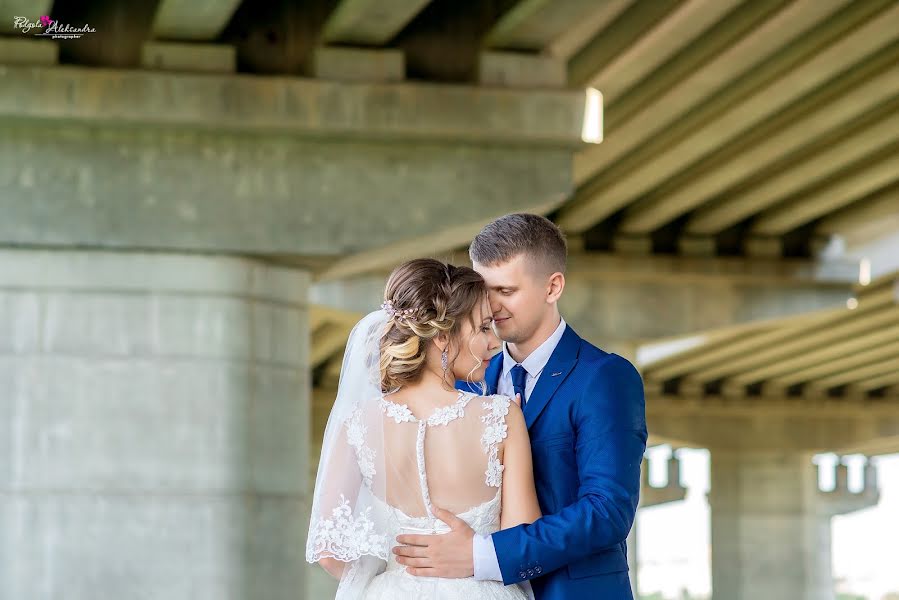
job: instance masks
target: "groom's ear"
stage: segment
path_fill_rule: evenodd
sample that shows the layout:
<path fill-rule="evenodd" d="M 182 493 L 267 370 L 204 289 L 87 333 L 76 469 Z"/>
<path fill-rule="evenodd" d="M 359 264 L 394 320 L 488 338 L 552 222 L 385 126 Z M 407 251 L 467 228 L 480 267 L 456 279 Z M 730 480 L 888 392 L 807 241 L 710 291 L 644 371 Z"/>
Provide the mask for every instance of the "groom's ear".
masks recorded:
<path fill-rule="evenodd" d="M 555 272 L 549 278 L 547 290 L 547 302 L 554 303 L 558 301 L 564 289 L 565 283 L 565 278 L 563 272 Z"/>

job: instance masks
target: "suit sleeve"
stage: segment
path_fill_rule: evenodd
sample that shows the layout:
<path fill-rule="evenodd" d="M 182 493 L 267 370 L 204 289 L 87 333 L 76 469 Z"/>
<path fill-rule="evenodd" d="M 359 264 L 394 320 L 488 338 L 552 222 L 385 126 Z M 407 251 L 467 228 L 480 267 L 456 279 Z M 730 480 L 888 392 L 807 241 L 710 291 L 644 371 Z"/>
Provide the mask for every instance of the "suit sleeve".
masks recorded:
<path fill-rule="evenodd" d="M 597 369 L 574 408 L 575 452 L 579 481 L 577 500 L 557 513 L 545 516 L 531 524 L 514 527 L 492 534 L 504 582 L 510 584 L 551 572 L 625 540 L 633 523 L 639 497 L 641 464 L 647 440 L 643 386 L 640 376 L 631 363 L 618 355 L 610 355 Z"/>

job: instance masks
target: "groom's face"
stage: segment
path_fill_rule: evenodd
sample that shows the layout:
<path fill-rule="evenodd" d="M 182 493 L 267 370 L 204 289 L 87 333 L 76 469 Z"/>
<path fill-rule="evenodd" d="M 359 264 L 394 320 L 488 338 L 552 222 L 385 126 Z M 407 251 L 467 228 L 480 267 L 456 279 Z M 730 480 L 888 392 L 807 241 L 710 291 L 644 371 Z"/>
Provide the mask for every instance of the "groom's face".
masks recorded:
<path fill-rule="evenodd" d="M 523 343 L 530 339 L 538 329 L 547 314 L 547 287 L 536 272 L 538 270 L 525 255 L 519 255 L 504 263 L 490 266 L 474 263 L 473 267 L 484 279 L 488 288 L 488 296 L 497 334 L 503 340 L 510 343 Z"/>

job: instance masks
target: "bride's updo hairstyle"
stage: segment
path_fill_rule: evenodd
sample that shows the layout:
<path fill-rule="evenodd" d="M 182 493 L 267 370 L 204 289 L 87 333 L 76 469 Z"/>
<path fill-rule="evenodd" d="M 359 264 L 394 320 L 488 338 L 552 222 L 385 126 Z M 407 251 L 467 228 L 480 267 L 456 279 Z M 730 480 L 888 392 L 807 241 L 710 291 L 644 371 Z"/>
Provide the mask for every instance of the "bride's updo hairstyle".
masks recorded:
<path fill-rule="evenodd" d="M 383 307 L 390 316 L 380 343 L 380 380 L 382 391 L 386 393 L 419 380 L 424 370 L 428 342 L 441 333 L 446 333 L 451 341 L 449 361 L 450 370 L 463 345 L 458 339 L 465 318 L 470 320 L 475 334 L 479 329 L 479 324 L 474 323 L 473 313 L 478 304 L 486 297 L 486 285 L 481 276 L 470 267 L 450 265 L 434 259 L 415 259 L 402 264 L 393 271 L 386 284 Z"/>

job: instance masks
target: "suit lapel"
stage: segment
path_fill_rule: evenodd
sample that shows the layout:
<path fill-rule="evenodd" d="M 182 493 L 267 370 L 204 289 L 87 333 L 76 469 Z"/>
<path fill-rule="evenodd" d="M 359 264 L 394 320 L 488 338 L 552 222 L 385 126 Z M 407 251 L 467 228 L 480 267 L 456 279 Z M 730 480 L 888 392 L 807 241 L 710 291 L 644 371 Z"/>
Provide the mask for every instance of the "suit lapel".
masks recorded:
<path fill-rule="evenodd" d="M 485 373 L 485 379 L 488 389 L 488 394 L 492 395 L 497 393 L 500 375 L 502 371 L 503 357 L 503 352 L 498 352 L 491 360 Z"/>
<path fill-rule="evenodd" d="M 523 412 L 526 420 L 527 428 L 531 427 L 559 386 L 576 364 L 580 345 L 580 337 L 567 325 L 563 335 L 538 379 L 534 389 L 528 399 Z"/>

